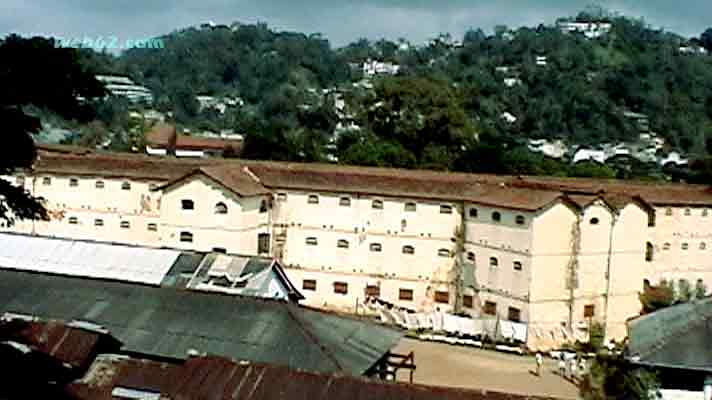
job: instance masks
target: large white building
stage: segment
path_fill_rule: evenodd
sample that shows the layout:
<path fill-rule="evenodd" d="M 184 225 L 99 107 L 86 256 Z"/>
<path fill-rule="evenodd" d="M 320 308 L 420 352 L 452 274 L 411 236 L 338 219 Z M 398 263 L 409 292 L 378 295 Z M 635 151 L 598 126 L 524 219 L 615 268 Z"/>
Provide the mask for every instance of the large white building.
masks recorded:
<path fill-rule="evenodd" d="M 640 313 L 638 295 L 646 278 L 654 283 L 663 278 L 712 284 L 712 214 L 712 191 L 706 186 L 634 183 L 629 182 L 479 175 L 341 166 L 209 159 L 184 160 L 133 155 L 101 154 L 44 148 L 33 170 L 11 178 L 35 195 L 45 197 L 52 219 L 48 222 L 21 222 L 9 229 L 30 234 L 240 254 L 263 254 L 280 258 L 291 281 L 300 288 L 307 304 L 350 312 L 368 296 L 376 296 L 400 306 L 421 311 L 458 309 L 474 315 L 487 315 L 528 323 L 528 346 L 544 349 L 585 334 L 591 320 L 603 323 L 610 338 L 621 339 L 626 335 L 625 320 Z"/>
<path fill-rule="evenodd" d="M 130 101 L 134 103 L 144 103 L 149 104 L 153 102 L 154 98 L 152 92 L 147 88 L 137 84 L 128 77 L 108 75 L 97 75 L 96 79 L 104 84 L 107 90 L 114 96 L 126 97 Z"/>

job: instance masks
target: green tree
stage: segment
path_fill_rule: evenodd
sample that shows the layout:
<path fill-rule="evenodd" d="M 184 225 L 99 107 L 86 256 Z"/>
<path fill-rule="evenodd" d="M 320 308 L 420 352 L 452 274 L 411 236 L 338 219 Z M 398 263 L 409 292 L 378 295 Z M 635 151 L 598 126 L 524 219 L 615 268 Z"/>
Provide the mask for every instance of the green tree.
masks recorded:
<path fill-rule="evenodd" d="M 582 381 L 580 388 L 580 396 L 586 400 L 604 400 L 617 399 L 626 400 L 630 399 L 643 400 L 654 400 L 659 389 L 659 382 L 657 376 L 653 373 L 639 369 L 627 362 L 622 353 L 617 353 L 599 352 L 591 365 L 589 373 Z"/>
<path fill-rule="evenodd" d="M 702 279 L 698 279 L 696 283 L 694 297 L 697 299 L 702 299 L 706 297 L 707 293 L 707 288 Z"/>
<path fill-rule="evenodd" d="M 13 174 L 19 170 L 30 169 L 37 155 L 32 135 L 40 130 L 41 122 L 37 117 L 26 114 L 23 107 L 32 105 L 36 107 L 50 109 L 65 117 L 88 120 L 93 112 L 78 101 L 79 96 L 89 99 L 102 96 L 105 92 L 100 83 L 94 79 L 93 75 L 79 64 L 77 51 L 73 49 L 57 48 L 52 40 L 41 38 L 26 39 L 15 35 L 10 35 L 0 42 L 0 94 L 0 118 L 3 122 L 3 132 L 5 143 L 0 149 L 0 176 Z M 0 219 L 11 225 L 16 219 L 46 219 L 48 215 L 40 199 L 32 196 L 22 188 L 16 186 L 4 179 L 0 179 Z"/>
<path fill-rule="evenodd" d="M 659 309 L 673 305 L 676 299 L 676 295 L 673 283 L 663 279 L 657 286 L 652 286 L 646 281 L 643 292 L 638 295 L 642 306 L 642 313 L 645 314 L 653 312 Z"/>

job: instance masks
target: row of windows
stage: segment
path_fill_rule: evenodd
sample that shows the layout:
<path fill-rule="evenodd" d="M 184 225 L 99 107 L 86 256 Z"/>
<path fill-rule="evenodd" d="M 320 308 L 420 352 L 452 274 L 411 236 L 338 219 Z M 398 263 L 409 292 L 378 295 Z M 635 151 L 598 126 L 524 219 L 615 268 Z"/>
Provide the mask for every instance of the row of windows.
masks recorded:
<path fill-rule="evenodd" d="M 228 206 L 223 202 L 218 202 L 214 207 L 214 214 L 228 214 Z M 183 199 L 181 202 L 181 208 L 184 210 L 195 210 L 195 204 L 193 200 L 187 199 Z M 260 207 L 260 213 L 267 212 L 267 208 L 268 208 L 266 200 L 262 200 Z"/>
<path fill-rule="evenodd" d="M 79 184 L 79 180 L 76 178 L 69 178 L 69 187 L 77 187 Z M 127 181 L 123 181 L 121 185 L 121 190 L 131 190 L 131 183 Z M 105 185 L 104 181 L 98 180 L 95 183 L 95 189 L 104 189 Z M 51 185 L 52 181 L 51 177 L 44 177 L 42 181 L 43 185 L 47 186 Z M 155 189 L 155 184 L 151 184 L 148 189 L 152 190 Z M 22 178 L 21 184 L 24 184 L 24 178 Z M 18 178 L 18 183 L 20 183 L 20 178 Z"/>
<path fill-rule="evenodd" d="M 337 241 L 337 248 L 347 249 L 350 248 L 350 244 L 348 240 L 342 239 Z M 415 254 L 415 247 L 408 245 L 402 247 L 402 253 L 405 254 L 411 255 Z M 371 243 L 369 246 L 370 251 L 375 252 L 382 252 L 382 244 L 378 243 Z M 315 237 L 308 237 L 305 241 L 306 245 L 314 246 L 318 245 L 318 239 Z M 438 255 L 442 257 L 451 257 L 451 252 L 447 249 L 438 249 Z"/>
<path fill-rule="evenodd" d="M 270 247 L 270 234 L 266 233 L 259 233 L 258 236 L 258 253 L 261 254 L 269 253 Z M 192 243 L 194 240 L 194 236 L 192 232 L 186 231 L 182 231 L 179 235 L 179 241 L 185 243 Z M 213 251 L 218 252 L 224 253 L 227 251 L 223 248 L 214 248 Z"/>
<path fill-rule="evenodd" d="M 495 211 L 491 213 L 491 220 L 495 222 L 501 222 L 502 216 L 500 212 Z M 518 225 L 524 225 L 527 219 L 522 215 L 517 215 L 515 218 L 515 223 Z M 469 216 L 474 219 L 479 217 L 478 209 L 474 208 L 469 208 Z"/>
<path fill-rule="evenodd" d="M 409 212 L 415 212 L 417 209 L 417 204 L 414 202 L 408 202 L 404 204 L 404 211 Z M 346 207 L 351 207 L 351 197 L 339 197 L 339 206 Z M 379 209 L 379 210 L 384 208 L 384 204 L 383 200 L 374 199 L 376 200 L 372 200 L 371 207 L 373 209 Z M 453 207 L 449 205 L 440 205 L 440 214 L 452 214 L 453 210 Z M 309 195 L 307 199 L 307 204 L 319 204 L 319 195 Z M 278 196 L 278 200 L 286 200 L 286 194 L 280 193 Z"/>
<path fill-rule="evenodd" d="M 665 213 L 666 216 L 672 216 L 673 214 L 673 209 L 671 208 L 666 208 Z M 683 212 L 685 216 L 690 216 L 692 215 L 692 211 L 690 208 L 686 208 Z M 706 217 L 709 215 L 708 209 L 702 209 L 701 212 L 701 216 Z"/>
<path fill-rule="evenodd" d="M 663 244 L 663 250 L 670 250 L 672 246 L 669 242 L 667 242 Z M 681 249 L 684 250 L 688 250 L 690 245 L 686 242 L 682 242 L 684 243 L 681 243 Z M 699 250 L 706 250 L 706 243 L 704 242 L 700 242 L 699 245 Z"/>
<path fill-rule="evenodd" d="M 442 304 L 449 304 L 450 300 L 450 296 L 448 291 L 436 291 L 434 295 L 434 302 Z M 414 290 L 409 289 L 399 288 L 398 299 L 402 301 L 412 301 L 414 298 Z M 333 292 L 337 294 L 348 294 L 348 283 L 336 281 L 338 282 L 333 282 Z M 316 291 L 317 287 L 317 281 L 312 279 L 303 279 L 302 289 L 305 291 Z M 365 289 L 365 294 L 368 296 L 376 297 L 380 296 L 380 286 L 374 285 L 367 285 Z M 463 298 L 463 304 L 465 307 L 472 308 L 474 303 L 473 295 L 465 295 Z"/>
<path fill-rule="evenodd" d="M 498 259 L 495 257 L 490 257 L 489 262 L 490 269 L 491 268 L 495 268 L 499 266 Z M 472 263 L 476 263 L 476 257 L 474 253 L 472 252 L 468 252 L 467 255 L 467 260 Z M 522 263 L 519 261 L 514 261 L 513 264 L 513 269 L 517 271 L 521 271 L 522 269 Z"/>
<path fill-rule="evenodd" d="M 146 225 L 148 231 L 157 231 L 158 227 L 156 223 L 150 223 Z M 129 229 L 131 226 L 129 221 L 120 221 L 120 228 Z M 104 219 L 94 219 L 94 226 L 100 227 L 104 226 Z M 68 223 L 74 225 L 79 223 L 78 217 L 68 217 Z"/>
<path fill-rule="evenodd" d="M 515 322 L 521 322 L 521 310 L 517 308 L 513 307 L 508 307 L 507 320 Z M 497 303 L 490 301 L 485 301 L 483 308 L 483 313 L 486 315 L 497 316 Z"/>

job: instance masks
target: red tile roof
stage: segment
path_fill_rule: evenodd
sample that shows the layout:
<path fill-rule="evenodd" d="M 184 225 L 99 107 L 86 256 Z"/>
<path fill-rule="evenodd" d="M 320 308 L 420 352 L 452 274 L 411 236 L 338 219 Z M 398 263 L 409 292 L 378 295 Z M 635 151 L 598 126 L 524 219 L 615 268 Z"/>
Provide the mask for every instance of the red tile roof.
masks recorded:
<path fill-rule="evenodd" d="M 218 138 L 214 137 L 190 136 L 182 134 L 178 134 L 175 126 L 170 124 L 162 123 L 154 126 L 151 131 L 146 134 L 146 140 L 151 147 L 168 148 L 172 150 L 207 150 L 220 151 L 230 147 L 239 152 L 243 145 L 243 140 Z"/>
<path fill-rule="evenodd" d="M 481 204 L 526 210 L 536 210 L 565 195 L 604 196 L 610 203 L 626 204 L 637 196 L 648 203 L 660 206 L 669 205 L 712 206 L 712 189 L 706 185 L 695 185 L 604 180 L 526 176 L 522 177 L 365 167 L 335 165 L 216 159 L 191 160 L 110 153 L 82 153 L 78 151 L 59 152 L 55 149 L 40 148 L 40 158 L 34 169 L 40 173 L 120 177 L 139 179 L 170 181 L 180 178 L 202 167 L 208 167 L 213 177 L 238 193 L 262 192 L 254 188 L 254 182 L 244 180 L 245 166 L 259 180 L 259 184 L 274 191 L 286 189 L 309 191 L 427 199 L 439 201 L 467 201 Z"/>
<path fill-rule="evenodd" d="M 113 388 L 137 389 L 154 393 L 159 393 L 172 399 L 275 400 L 307 399 L 314 400 L 336 399 L 341 400 L 455 400 L 544 399 L 539 397 L 484 391 L 384 382 L 351 377 L 327 375 L 303 372 L 282 367 L 258 364 L 247 364 L 216 357 L 191 358 L 182 365 L 131 359 L 100 359 L 100 367 L 92 368 L 102 373 L 87 376 L 82 382 L 71 385 L 68 392 L 79 400 L 110 400 Z"/>

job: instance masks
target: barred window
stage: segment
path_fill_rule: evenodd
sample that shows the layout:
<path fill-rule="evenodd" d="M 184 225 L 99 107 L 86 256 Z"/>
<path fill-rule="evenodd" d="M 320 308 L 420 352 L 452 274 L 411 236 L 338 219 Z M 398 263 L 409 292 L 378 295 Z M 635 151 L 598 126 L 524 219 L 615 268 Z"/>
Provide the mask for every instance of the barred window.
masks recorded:
<path fill-rule="evenodd" d="M 407 246 L 403 246 L 402 251 L 403 254 L 407 254 L 410 255 L 414 254 L 414 247 L 409 245 L 405 245 Z"/>
<path fill-rule="evenodd" d="M 349 243 L 348 241 L 344 239 L 341 239 L 337 241 L 337 247 L 339 248 L 348 249 L 349 247 Z"/>
<path fill-rule="evenodd" d="M 339 206 L 348 207 L 350 207 L 351 203 L 351 199 L 348 197 L 341 197 L 339 200 Z"/>
<path fill-rule="evenodd" d="M 406 202 L 404 206 L 404 210 L 407 212 L 414 212 L 417 210 L 417 206 L 415 202 Z"/>
<path fill-rule="evenodd" d="M 443 214 L 452 214 L 453 211 L 452 206 L 448 205 L 441 205 L 440 208 L 440 213 Z"/>
<path fill-rule="evenodd" d="M 319 204 L 319 197 L 316 195 L 309 195 L 308 198 L 308 204 Z"/>

